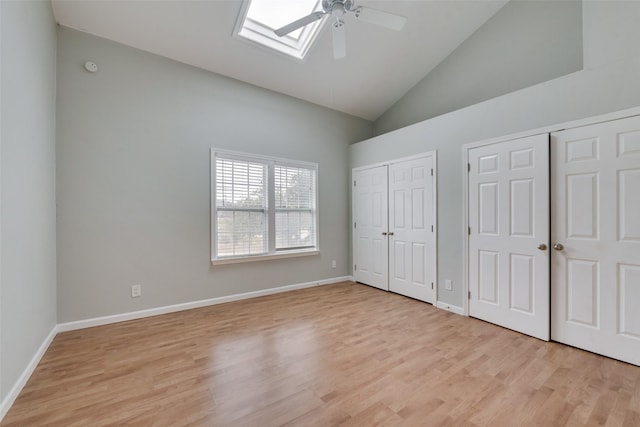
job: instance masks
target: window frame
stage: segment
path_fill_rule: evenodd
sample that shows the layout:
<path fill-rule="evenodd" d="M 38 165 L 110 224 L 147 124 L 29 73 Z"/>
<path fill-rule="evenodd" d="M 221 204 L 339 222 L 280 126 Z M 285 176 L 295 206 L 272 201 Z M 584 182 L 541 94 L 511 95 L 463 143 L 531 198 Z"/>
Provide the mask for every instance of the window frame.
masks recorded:
<path fill-rule="evenodd" d="M 211 250 L 210 255 L 212 265 L 218 265 L 305 256 L 320 254 L 319 239 L 319 207 L 318 164 L 316 163 L 261 155 L 214 148 L 210 149 L 210 204 Z M 267 234 L 266 245 L 267 253 L 252 255 L 224 256 L 220 258 L 217 254 L 217 216 L 218 208 L 216 204 L 217 189 L 216 184 L 216 161 L 218 157 L 226 159 L 262 163 L 266 165 L 266 180 L 265 184 L 267 197 L 265 209 L 267 221 L 266 230 Z M 275 226 L 276 218 L 275 187 L 274 170 L 276 165 L 280 166 L 307 169 L 314 171 L 313 178 L 313 217 L 315 245 L 311 247 L 292 249 L 276 249 L 276 231 Z"/>
<path fill-rule="evenodd" d="M 328 18 L 327 14 L 320 19 L 302 28 L 302 32 L 298 38 L 288 35 L 281 37 L 277 36 L 274 32 L 277 28 L 272 28 L 259 21 L 247 17 L 252 0 L 243 0 L 241 8 L 234 28 L 233 35 L 235 38 L 293 60 L 304 63 L 309 53 L 316 44 Z M 311 13 L 315 11 L 323 11 L 322 5 L 322 1 L 318 0 Z"/>

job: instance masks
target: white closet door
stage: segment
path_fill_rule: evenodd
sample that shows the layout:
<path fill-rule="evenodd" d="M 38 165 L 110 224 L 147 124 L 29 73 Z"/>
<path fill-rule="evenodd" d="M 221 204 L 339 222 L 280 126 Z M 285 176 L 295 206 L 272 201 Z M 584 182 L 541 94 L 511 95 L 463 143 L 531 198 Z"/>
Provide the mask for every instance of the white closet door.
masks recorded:
<path fill-rule="evenodd" d="M 568 344 L 635 364 L 640 364 L 640 118 L 636 117 L 568 130 L 552 134 L 552 195 L 554 202 L 552 212 L 552 240 L 555 244 L 552 257 L 552 339 Z"/>
<path fill-rule="evenodd" d="M 545 134 L 476 148 L 469 151 L 469 219 L 470 223 L 469 250 L 469 312 L 472 316 L 545 340 L 549 339 L 550 319 L 549 296 L 549 177 L 549 136 Z"/>
<path fill-rule="evenodd" d="M 388 244 L 387 237 L 388 215 L 388 188 L 387 165 L 363 170 L 354 171 L 354 214 L 354 250 L 355 254 L 354 279 L 359 282 L 373 286 L 381 289 L 388 290 Z"/>
<path fill-rule="evenodd" d="M 435 272 L 433 267 L 435 258 L 434 223 L 433 178 L 432 174 L 433 160 L 432 156 L 391 164 L 389 168 L 389 241 L 390 248 L 389 261 L 389 289 L 394 292 L 430 303 L 435 301 L 434 278 Z"/>

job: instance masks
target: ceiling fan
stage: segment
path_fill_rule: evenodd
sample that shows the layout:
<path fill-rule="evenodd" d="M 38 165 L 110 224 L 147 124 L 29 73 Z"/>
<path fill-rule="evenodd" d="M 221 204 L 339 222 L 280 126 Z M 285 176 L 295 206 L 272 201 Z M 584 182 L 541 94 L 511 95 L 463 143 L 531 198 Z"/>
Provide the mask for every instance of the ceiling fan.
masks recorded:
<path fill-rule="evenodd" d="M 274 31 L 280 38 L 296 30 L 320 19 L 327 15 L 336 19 L 332 26 L 333 51 L 335 60 L 346 56 L 346 37 L 345 33 L 344 22 L 341 18 L 348 13 L 354 14 L 356 19 L 362 21 L 378 25 L 393 30 L 400 31 L 403 27 L 406 21 L 405 17 L 382 11 L 361 6 L 356 7 L 353 0 L 322 0 L 323 11 L 317 11 L 290 23 Z"/>

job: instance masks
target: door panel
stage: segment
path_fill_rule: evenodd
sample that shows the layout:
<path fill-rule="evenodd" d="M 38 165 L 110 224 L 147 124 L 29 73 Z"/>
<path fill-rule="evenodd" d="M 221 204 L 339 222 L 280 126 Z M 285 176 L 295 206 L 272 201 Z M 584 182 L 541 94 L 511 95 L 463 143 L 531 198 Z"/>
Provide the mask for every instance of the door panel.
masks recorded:
<path fill-rule="evenodd" d="M 389 241 L 393 249 L 390 254 L 390 277 L 389 290 L 430 303 L 435 303 L 435 271 L 434 267 L 435 253 L 434 215 L 433 178 L 431 171 L 433 164 L 433 156 L 391 164 L 389 168 L 389 191 L 391 195 Z"/>
<path fill-rule="evenodd" d="M 599 177 L 597 173 L 587 173 L 585 174 L 575 174 L 566 176 L 567 217 L 565 220 L 567 224 L 567 236 L 572 238 L 581 239 L 589 239 L 593 240 L 598 238 L 598 223 Z"/>
<path fill-rule="evenodd" d="M 511 297 L 510 306 L 511 310 L 518 310 L 524 313 L 533 314 L 533 296 L 535 285 L 533 280 L 534 272 L 534 265 L 535 261 L 534 257 L 527 255 L 512 254 L 510 256 L 510 293 Z"/>
<path fill-rule="evenodd" d="M 619 320 L 620 322 L 620 333 L 630 338 L 640 339 L 640 317 L 637 312 L 640 299 L 640 265 L 619 265 L 619 275 L 620 279 L 619 284 L 620 306 Z"/>
<path fill-rule="evenodd" d="M 498 297 L 499 291 L 498 287 L 499 279 L 498 275 L 499 267 L 499 253 L 497 252 L 484 250 L 478 250 L 478 254 L 479 274 L 478 278 L 479 286 L 478 299 L 483 302 L 495 305 L 498 305 Z"/>
<path fill-rule="evenodd" d="M 636 117 L 557 132 L 551 135 L 552 165 L 552 198 L 555 202 L 552 208 L 552 241 L 563 246 L 552 254 L 552 339 L 635 364 L 640 364 L 640 262 L 640 118 Z"/>
<path fill-rule="evenodd" d="M 587 260 L 578 260 L 567 258 L 567 319 L 569 322 L 576 323 L 593 327 L 598 327 L 599 289 L 599 266 L 597 261 Z"/>
<path fill-rule="evenodd" d="M 526 179 L 522 180 L 515 180 L 511 181 L 510 198 L 510 229 L 511 236 L 522 237 L 533 237 L 533 219 L 534 215 L 533 208 L 533 179 Z"/>
<path fill-rule="evenodd" d="M 549 148 L 548 135 L 538 135 L 532 137 L 474 148 L 469 153 L 470 170 L 469 175 L 469 217 L 471 233 L 469 239 L 469 311 L 472 316 L 546 340 L 549 340 L 549 251 L 544 247 L 538 248 L 539 244 L 549 245 Z"/>
<path fill-rule="evenodd" d="M 498 235 L 499 231 L 498 227 L 499 223 L 498 206 L 499 198 L 498 191 L 499 187 L 497 182 L 489 182 L 479 184 L 479 233 L 485 235 Z"/>
<path fill-rule="evenodd" d="M 619 216 L 618 221 L 620 225 L 619 230 L 619 240 L 640 242 L 640 221 L 637 220 L 640 216 L 640 197 L 638 191 L 640 188 L 640 170 L 626 170 L 618 172 L 618 191 L 619 195 L 618 199 L 619 203 L 618 214 Z"/>
<path fill-rule="evenodd" d="M 387 166 L 383 166 L 364 170 L 354 171 L 353 179 L 356 184 L 354 188 L 354 225 L 355 245 L 354 276 L 355 280 L 381 289 L 388 290 L 388 247 L 387 236 L 382 234 L 387 232 L 388 209 L 387 204 Z"/>

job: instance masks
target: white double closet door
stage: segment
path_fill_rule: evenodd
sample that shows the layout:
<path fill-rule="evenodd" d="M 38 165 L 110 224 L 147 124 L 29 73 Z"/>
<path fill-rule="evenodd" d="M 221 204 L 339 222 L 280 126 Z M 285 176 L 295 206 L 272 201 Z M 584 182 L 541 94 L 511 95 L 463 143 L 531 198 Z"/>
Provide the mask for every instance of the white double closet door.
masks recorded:
<path fill-rule="evenodd" d="M 470 315 L 546 340 L 551 339 L 635 364 L 640 364 L 640 118 L 635 117 L 469 149 L 469 216 L 471 232 L 469 238 L 469 311 Z"/>
<path fill-rule="evenodd" d="M 435 303 L 435 203 L 434 158 L 432 154 L 408 160 L 400 161 L 378 166 L 353 170 L 353 227 L 354 279 L 359 282 L 431 303 Z"/>

